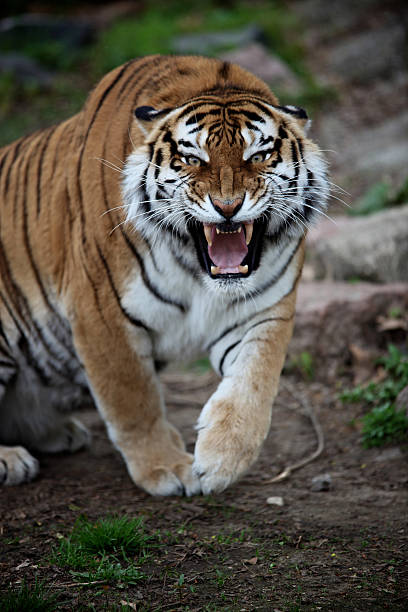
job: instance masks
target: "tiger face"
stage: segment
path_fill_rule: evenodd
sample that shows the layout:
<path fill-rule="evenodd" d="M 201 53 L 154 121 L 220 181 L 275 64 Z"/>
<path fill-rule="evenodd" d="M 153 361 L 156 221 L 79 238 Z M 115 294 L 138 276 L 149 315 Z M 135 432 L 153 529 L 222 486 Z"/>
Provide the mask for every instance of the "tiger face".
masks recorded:
<path fill-rule="evenodd" d="M 168 230 L 174 240 L 195 244 L 197 262 L 203 272 L 218 287 L 245 287 L 247 279 L 256 272 L 261 263 L 265 240 L 302 236 L 315 215 L 325 210 L 327 195 L 326 165 L 317 148 L 305 135 L 306 113 L 296 107 L 278 107 L 253 97 L 238 95 L 227 102 L 221 97 L 203 96 L 176 109 L 159 111 L 149 107 L 139 107 L 135 114 L 146 136 L 144 145 L 133 152 L 125 169 L 124 193 L 129 218 L 145 236 L 154 236 L 163 228 Z"/>

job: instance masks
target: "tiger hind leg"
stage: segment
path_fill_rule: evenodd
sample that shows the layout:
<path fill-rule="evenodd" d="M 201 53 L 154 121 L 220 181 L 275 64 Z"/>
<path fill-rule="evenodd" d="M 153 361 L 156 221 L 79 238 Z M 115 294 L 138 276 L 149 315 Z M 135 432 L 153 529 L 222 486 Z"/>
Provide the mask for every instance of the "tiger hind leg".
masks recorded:
<path fill-rule="evenodd" d="M 0 445 L 0 485 L 16 485 L 31 481 L 39 473 L 39 461 L 31 455 L 26 449 L 21 446 L 8 447 Z"/>
<path fill-rule="evenodd" d="M 0 485 L 15 485 L 30 481 L 39 473 L 39 462 L 23 446 L 5 446 L 0 444 Z M 0 441 L 2 441 L 2 430 L 1 426 L 2 416 L 5 420 L 7 417 L 5 409 L 6 404 L 5 399 L 7 395 L 7 391 L 13 384 L 18 374 L 18 367 L 16 363 L 5 346 L 0 345 Z"/>
<path fill-rule="evenodd" d="M 79 404 L 82 393 L 74 389 L 66 389 L 47 387 L 39 383 L 26 368 L 23 372 L 16 371 L 3 391 L 0 401 L 0 484 L 19 484 L 33 479 L 39 471 L 38 461 L 29 452 L 51 453 L 74 452 L 90 444 L 91 436 L 85 426 L 66 412 Z"/>

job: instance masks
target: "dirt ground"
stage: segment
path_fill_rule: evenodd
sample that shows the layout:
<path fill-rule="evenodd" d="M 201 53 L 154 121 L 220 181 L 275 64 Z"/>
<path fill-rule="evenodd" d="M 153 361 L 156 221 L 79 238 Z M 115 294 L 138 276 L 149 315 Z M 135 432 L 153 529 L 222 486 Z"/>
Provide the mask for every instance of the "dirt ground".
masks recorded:
<path fill-rule="evenodd" d="M 245 478 L 222 494 L 207 497 L 181 498 L 152 498 L 131 484 L 121 459 L 108 441 L 103 424 L 94 410 L 81 411 L 80 418 L 93 430 L 92 448 L 72 455 L 42 457 L 40 478 L 30 484 L 0 490 L 0 592 L 24 579 L 31 584 L 37 576 L 57 594 L 57 610 L 121 610 L 121 602 L 129 602 L 131 610 L 291 610 L 406 610 L 408 606 L 407 525 L 408 491 L 407 448 L 395 446 L 366 450 L 360 445 L 360 431 L 354 420 L 361 409 L 354 405 L 346 407 L 336 400 L 337 390 L 316 382 L 306 382 L 285 376 L 276 402 L 271 430 L 260 458 Z M 153 534 L 159 529 L 165 537 L 150 561 L 142 567 L 148 577 L 134 588 L 117 585 L 77 585 L 69 571 L 55 566 L 48 560 L 61 535 L 68 536 L 81 513 L 93 520 L 113 513 L 145 517 L 147 530 Z M 191 451 L 195 436 L 193 426 L 202 403 L 210 393 L 215 381 L 210 374 L 177 373 L 165 375 L 170 418 L 182 431 Z M 316 447 L 316 437 L 309 418 L 303 414 L 299 396 L 312 405 L 324 431 L 325 449 L 319 458 L 280 483 L 267 483 L 286 466 L 313 452 Z M 312 478 L 323 473 L 331 474 L 330 490 L 312 491 Z M 270 496 L 282 496 L 283 506 L 267 504 Z"/>

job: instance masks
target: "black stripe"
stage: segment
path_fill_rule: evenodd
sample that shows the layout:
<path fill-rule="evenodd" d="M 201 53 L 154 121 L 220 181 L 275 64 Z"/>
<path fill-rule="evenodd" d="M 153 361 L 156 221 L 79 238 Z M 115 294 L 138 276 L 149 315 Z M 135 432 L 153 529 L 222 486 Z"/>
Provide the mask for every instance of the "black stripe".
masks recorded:
<path fill-rule="evenodd" d="M 10 346 L 10 344 L 7 337 L 5 332 L 1 320 L 0 322 L 0 335 L 3 339 L 7 345 L 9 348 Z"/>
<path fill-rule="evenodd" d="M 297 181 L 299 174 L 299 163 L 298 165 L 299 160 L 297 151 L 296 142 L 292 140 L 291 143 L 291 147 L 292 161 L 294 165 L 294 173 L 295 171 L 294 177 L 291 178 L 289 182 L 289 188 L 292 188 L 294 186 L 298 187 L 297 186 Z M 297 194 L 297 190 L 296 188 L 296 192 Z"/>
<path fill-rule="evenodd" d="M 223 375 L 223 368 L 224 362 L 227 356 L 230 352 L 232 350 L 239 344 L 240 344 L 241 340 L 238 340 L 238 341 L 231 345 L 225 350 L 223 355 L 220 361 L 219 368 L 220 374 Z"/>
<path fill-rule="evenodd" d="M 139 73 L 151 63 L 152 63 L 152 60 L 148 61 L 143 61 L 136 59 L 134 59 L 127 63 L 129 65 L 137 61 L 141 61 L 141 63 L 129 76 L 122 84 L 118 92 L 118 101 L 121 101 L 122 95 L 127 87 L 129 83 L 131 83 Z"/>
<path fill-rule="evenodd" d="M 223 61 L 218 71 L 218 78 L 220 78 L 224 80 L 227 80 L 230 69 L 230 63 L 226 61 Z"/>
<path fill-rule="evenodd" d="M 86 133 L 83 140 L 78 161 L 77 170 L 78 201 L 79 204 L 82 233 L 82 242 L 84 245 L 87 241 L 87 237 L 85 231 L 85 214 L 83 202 L 83 195 L 81 183 L 81 176 L 83 157 L 87 143 L 88 138 L 97 116 L 105 101 L 108 95 L 119 81 L 128 67 L 134 60 L 131 60 L 123 66 L 111 83 L 106 88 L 102 94 L 95 109 L 88 125 Z"/>
<path fill-rule="evenodd" d="M 161 149 L 158 149 L 156 153 L 155 162 L 156 165 L 154 171 L 154 176 L 156 181 L 157 181 L 161 170 L 161 164 L 163 160 L 163 155 Z"/>
<path fill-rule="evenodd" d="M 125 317 L 134 325 L 142 328 L 147 331 L 151 331 L 149 327 L 144 324 L 141 320 L 134 318 L 123 306 L 119 294 L 113 281 L 112 275 L 106 260 L 102 253 L 98 244 L 96 244 L 97 250 L 100 258 L 105 269 L 110 286 L 120 309 Z"/>
<path fill-rule="evenodd" d="M 159 291 L 152 283 L 147 275 L 142 257 L 138 252 L 136 248 L 127 235 L 121 225 L 121 231 L 127 245 L 137 260 L 140 267 L 141 276 L 144 283 L 148 290 L 158 299 L 162 302 L 176 307 L 182 312 L 185 313 L 187 309 L 184 305 L 169 298 L 162 295 Z"/>
<path fill-rule="evenodd" d="M 195 113 L 186 121 L 186 125 L 191 125 L 199 123 L 201 120 L 209 115 L 219 115 L 221 111 L 221 108 L 216 108 L 203 112 L 199 113 Z"/>
<path fill-rule="evenodd" d="M 254 328 L 262 324 L 273 321 L 280 321 L 287 322 L 291 321 L 294 317 L 294 314 L 288 318 L 282 317 L 270 317 L 261 321 L 259 321 L 255 323 L 248 328 L 246 330 L 242 338 L 243 339 L 247 334 L 250 331 Z"/>
<path fill-rule="evenodd" d="M 266 143 L 272 142 L 274 141 L 274 137 L 270 135 L 266 138 L 262 137 L 260 139 L 260 144 L 263 145 L 268 144 Z"/>
<path fill-rule="evenodd" d="M 270 280 L 261 287 L 257 288 L 256 297 L 257 297 L 274 285 L 284 274 L 288 268 L 294 257 L 298 251 L 300 245 L 303 239 L 302 235 L 298 240 L 297 244 L 285 263 L 278 272 L 278 273 L 273 276 Z M 237 298 L 231 302 L 232 306 L 240 302 L 244 299 L 246 300 L 246 298 Z"/>
<path fill-rule="evenodd" d="M 104 315 L 102 307 L 99 298 L 98 289 L 94 281 L 91 276 L 85 263 L 85 261 L 82 261 L 83 269 L 88 280 L 90 284 L 94 294 L 96 306 L 100 316 L 106 327 L 110 328 L 109 324 Z"/>
<path fill-rule="evenodd" d="M 48 375 L 41 367 L 36 358 L 32 355 L 29 342 L 25 335 L 22 334 L 19 339 L 18 343 L 18 347 L 21 353 L 25 358 L 28 365 L 30 367 L 35 371 L 41 383 L 45 386 L 51 386 L 52 380 Z M 61 373 L 54 369 L 59 375 Z"/>
<path fill-rule="evenodd" d="M 23 205 L 23 220 L 22 224 L 23 236 L 23 242 L 27 253 L 31 268 L 35 277 L 37 284 L 44 302 L 47 307 L 53 314 L 56 318 L 61 326 L 63 325 L 61 318 L 59 314 L 50 302 L 42 281 L 39 271 L 35 262 L 29 237 L 28 224 L 28 216 L 26 192 L 27 192 L 27 177 L 30 158 L 27 161 L 24 180 Z M 53 329 L 54 336 L 70 355 L 75 358 L 76 356 L 71 347 L 66 344 L 63 338 L 60 334 L 58 328 Z"/>
<path fill-rule="evenodd" d="M 238 109 L 236 110 L 232 109 L 228 109 L 228 114 L 233 115 L 243 116 L 247 118 L 252 121 L 256 121 L 261 123 L 265 123 L 265 122 L 264 118 L 260 115 L 254 112 L 242 109 Z"/>
<path fill-rule="evenodd" d="M 3 281 L 13 303 L 14 312 L 18 314 L 21 320 L 24 324 L 27 330 L 28 335 L 33 336 L 36 341 L 41 343 L 51 359 L 51 361 L 47 361 L 47 365 L 57 373 L 61 375 L 61 370 L 56 366 L 59 362 L 59 355 L 54 352 L 52 348 L 46 340 L 40 328 L 32 315 L 28 300 L 14 279 L 9 266 L 4 249 L 0 240 L 0 263 L 2 270 L 0 270 Z M 10 315 L 20 332 L 24 334 L 21 327 L 17 322 L 15 317 L 9 306 L 2 295 L 3 300 Z"/>
<path fill-rule="evenodd" d="M 37 191 L 36 189 L 37 197 L 37 217 L 40 213 L 41 207 L 41 191 L 42 170 L 43 162 L 46 150 L 48 146 L 50 139 L 54 132 L 57 126 L 53 126 L 49 131 L 45 138 L 44 137 L 43 145 L 40 151 L 38 164 L 37 171 Z"/>
<path fill-rule="evenodd" d="M 185 147 L 186 148 L 194 148 L 194 145 L 190 142 L 183 139 L 180 139 L 178 142 L 178 144 Z"/>
<path fill-rule="evenodd" d="M 173 257 L 183 270 L 188 273 L 191 274 L 194 280 L 198 280 L 199 274 L 197 270 L 187 262 L 184 261 L 179 252 L 175 249 L 174 249 L 172 244 L 171 243 L 169 247 Z"/>
<path fill-rule="evenodd" d="M 5 187 L 4 192 L 6 196 L 9 188 L 9 184 L 11 172 L 13 168 L 14 163 L 17 158 L 21 146 L 24 141 L 23 139 L 22 139 L 16 142 L 14 146 L 13 155 L 12 159 L 10 161 L 7 172 L 5 182 Z"/>

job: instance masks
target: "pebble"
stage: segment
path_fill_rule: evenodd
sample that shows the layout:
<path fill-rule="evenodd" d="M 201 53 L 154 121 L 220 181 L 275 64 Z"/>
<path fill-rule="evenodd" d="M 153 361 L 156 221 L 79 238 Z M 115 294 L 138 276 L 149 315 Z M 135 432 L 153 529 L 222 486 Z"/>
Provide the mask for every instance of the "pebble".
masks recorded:
<path fill-rule="evenodd" d="M 311 489 L 313 492 L 326 491 L 330 489 L 332 481 L 330 474 L 326 473 L 315 476 L 312 480 L 312 484 Z"/>
<path fill-rule="evenodd" d="M 266 501 L 267 504 L 272 505 L 282 506 L 284 505 L 284 501 L 282 497 L 276 496 L 272 497 L 268 497 Z"/>

